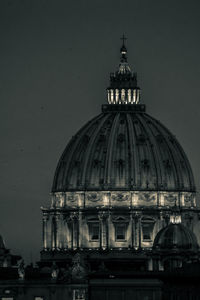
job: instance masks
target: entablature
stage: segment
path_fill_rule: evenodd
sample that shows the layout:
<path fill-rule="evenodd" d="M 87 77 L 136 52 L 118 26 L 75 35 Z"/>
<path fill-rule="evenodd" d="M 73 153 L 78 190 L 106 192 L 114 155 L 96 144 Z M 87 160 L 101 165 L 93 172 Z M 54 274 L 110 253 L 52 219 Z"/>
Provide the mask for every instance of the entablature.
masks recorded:
<path fill-rule="evenodd" d="M 110 208 L 117 207 L 121 208 L 126 207 L 130 208 L 143 207 L 148 207 L 152 208 L 154 207 L 169 208 L 174 206 L 178 206 L 182 208 L 187 208 L 187 209 L 196 207 L 196 197 L 195 193 L 188 192 L 166 191 L 145 191 L 147 192 L 141 191 L 79 191 L 77 192 L 59 192 L 51 194 L 51 208 L 60 208 L 75 209 L 94 208 L 94 207 L 98 209 L 103 208 Z"/>

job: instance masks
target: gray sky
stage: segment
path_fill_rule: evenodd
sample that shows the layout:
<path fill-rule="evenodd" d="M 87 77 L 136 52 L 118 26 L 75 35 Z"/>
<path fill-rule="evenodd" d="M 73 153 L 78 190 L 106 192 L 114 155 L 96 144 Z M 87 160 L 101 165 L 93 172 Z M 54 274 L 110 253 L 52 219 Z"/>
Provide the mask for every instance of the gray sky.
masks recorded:
<path fill-rule="evenodd" d="M 158 119 L 176 135 L 188 156 L 194 172 L 196 184 L 199 190 L 200 148 L 199 134 L 200 128 L 200 83 L 200 1 L 168 0 L 130 0 L 126 1 L 92 0 L 82 1 L 54 0 L 0 0 L 0 136 L 1 140 L 0 155 L 0 232 L 3 236 L 7 246 L 14 252 L 20 253 L 29 261 L 32 252 L 33 260 L 39 259 L 39 252 L 41 248 L 42 231 L 40 207 L 49 205 L 49 194 L 57 162 L 68 141 L 85 122 L 99 113 L 102 104 L 106 102 L 106 88 L 109 82 L 109 73 L 115 71 L 119 61 L 120 38 L 124 32 L 127 37 L 128 59 L 133 71 L 137 71 L 139 84 L 142 90 L 142 102 L 146 104 L 148 113 Z"/>

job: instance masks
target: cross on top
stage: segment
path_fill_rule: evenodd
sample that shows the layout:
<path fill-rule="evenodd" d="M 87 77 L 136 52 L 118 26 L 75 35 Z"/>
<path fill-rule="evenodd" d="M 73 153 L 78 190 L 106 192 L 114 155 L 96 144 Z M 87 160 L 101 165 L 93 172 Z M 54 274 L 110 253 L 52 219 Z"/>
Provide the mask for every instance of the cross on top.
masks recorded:
<path fill-rule="evenodd" d="M 121 39 L 123 42 L 123 46 L 125 44 L 125 40 L 127 40 L 127 39 L 123 33 L 123 35 Z"/>

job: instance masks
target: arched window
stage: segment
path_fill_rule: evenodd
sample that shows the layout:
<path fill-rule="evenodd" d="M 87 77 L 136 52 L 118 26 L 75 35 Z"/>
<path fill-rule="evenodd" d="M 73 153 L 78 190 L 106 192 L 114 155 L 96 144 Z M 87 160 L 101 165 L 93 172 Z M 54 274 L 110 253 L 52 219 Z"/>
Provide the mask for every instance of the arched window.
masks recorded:
<path fill-rule="evenodd" d="M 114 94 L 113 90 L 109 91 L 111 92 L 110 98 L 111 96 L 110 101 L 112 105 L 114 102 Z"/>
<path fill-rule="evenodd" d="M 121 97 L 122 103 L 125 103 L 125 89 L 122 89 L 121 92 Z"/>
<path fill-rule="evenodd" d="M 119 100 L 119 90 L 117 89 L 115 90 L 116 100 L 116 104 L 118 104 Z"/>
<path fill-rule="evenodd" d="M 131 89 L 129 89 L 128 92 L 128 102 L 131 103 Z"/>

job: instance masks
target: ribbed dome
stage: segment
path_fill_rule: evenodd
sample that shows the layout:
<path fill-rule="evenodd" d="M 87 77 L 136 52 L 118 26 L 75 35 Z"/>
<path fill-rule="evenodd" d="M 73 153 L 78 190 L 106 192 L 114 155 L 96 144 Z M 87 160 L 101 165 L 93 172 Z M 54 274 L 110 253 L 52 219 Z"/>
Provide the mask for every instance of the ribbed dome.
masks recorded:
<path fill-rule="evenodd" d="M 181 250 L 193 250 L 198 249 L 198 246 L 196 237 L 193 232 L 181 224 L 172 224 L 171 222 L 171 224 L 160 230 L 157 235 L 154 241 L 154 245 L 153 248 L 156 249 L 162 249 L 166 250 L 175 248 Z"/>
<path fill-rule="evenodd" d="M 71 140 L 64 151 L 61 157 L 56 170 L 52 190 L 54 192 L 93 190 L 106 190 L 171 191 L 180 191 L 195 192 L 195 186 L 193 176 L 189 162 L 182 148 L 174 136 L 158 121 L 145 113 L 145 106 L 137 104 L 127 105 L 103 105 L 102 113 L 83 126 Z"/>

